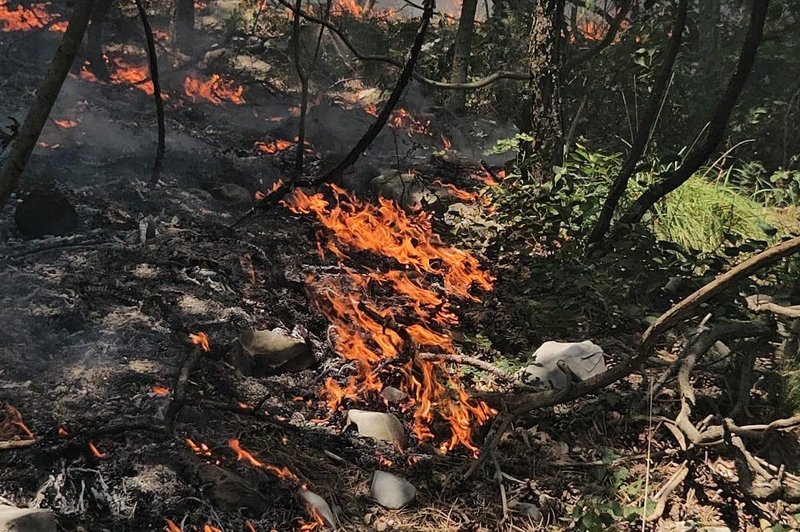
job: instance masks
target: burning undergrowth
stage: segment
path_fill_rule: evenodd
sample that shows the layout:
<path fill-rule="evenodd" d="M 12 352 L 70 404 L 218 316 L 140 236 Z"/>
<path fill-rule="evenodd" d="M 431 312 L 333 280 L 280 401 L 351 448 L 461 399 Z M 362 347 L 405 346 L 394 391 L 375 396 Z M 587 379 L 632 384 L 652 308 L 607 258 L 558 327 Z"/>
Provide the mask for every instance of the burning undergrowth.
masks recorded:
<path fill-rule="evenodd" d="M 492 290 L 492 278 L 471 254 L 445 244 L 432 228 L 430 216 L 423 211 L 410 215 L 389 200 L 379 199 L 377 205 L 362 201 L 332 184 L 327 192 L 310 195 L 296 189 L 284 204 L 295 214 L 314 214 L 324 228 L 317 233 L 319 254 L 332 253 L 340 263 L 341 273 L 336 275 L 309 275 L 307 282 L 313 305 L 330 320 L 335 330 L 335 351 L 356 365 L 356 371 L 344 385 L 329 378 L 324 386 L 329 407 L 335 409 L 346 399 L 353 402 L 368 400 L 370 395 L 379 393 L 387 383 L 399 379 L 401 389 L 409 395 L 403 409 L 413 412 L 415 434 L 420 442 L 437 439 L 431 427 L 439 420 L 449 425 L 450 436 L 438 442 L 442 452 L 462 445 L 475 454 L 479 451 L 472 440 L 472 431 L 496 413 L 485 404 L 470 398 L 456 374 L 447 368 L 445 357 L 457 353 L 449 329 L 459 322 L 453 310 L 457 300 L 478 301 L 472 289 Z M 369 261 L 377 266 L 366 266 L 367 259 L 359 256 L 357 262 L 352 255 L 356 251 L 382 259 Z"/>

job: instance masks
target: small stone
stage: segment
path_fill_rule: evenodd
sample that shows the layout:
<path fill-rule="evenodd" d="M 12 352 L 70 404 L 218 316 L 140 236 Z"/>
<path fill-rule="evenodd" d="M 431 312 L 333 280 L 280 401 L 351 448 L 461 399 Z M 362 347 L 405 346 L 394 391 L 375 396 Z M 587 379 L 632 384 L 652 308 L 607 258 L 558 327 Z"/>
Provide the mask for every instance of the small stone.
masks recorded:
<path fill-rule="evenodd" d="M 523 502 L 515 501 L 509 501 L 509 507 L 514 509 L 528 516 L 535 523 L 540 523 L 543 519 L 543 515 L 540 510 L 535 504 Z"/>
<path fill-rule="evenodd" d="M 407 397 L 406 393 L 394 387 L 390 386 L 386 386 L 379 394 L 389 403 L 398 403 L 402 401 Z"/>
<path fill-rule="evenodd" d="M 335 515 L 326 501 L 321 497 L 315 493 L 305 489 L 301 488 L 298 493 L 298 496 L 303 504 L 309 509 L 314 511 L 321 516 L 327 526 L 333 529 L 338 528 L 338 522 Z"/>
<path fill-rule="evenodd" d="M 384 532 L 388 527 L 388 523 L 382 518 L 376 522 L 375 525 L 375 530 L 378 532 Z"/>
<path fill-rule="evenodd" d="M 54 189 L 36 189 L 29 193 L 16 208 L 15 215 L 15 221 L 18 229 L 23 237 L 32 239 L 41 238 L 48 235 L 53 236 L 62 236 L 74 233 L 78 227 L 78 219 L 76 210 L 64 194 Z"/>
<path fill-rule="evenodd" d="M 352 409 L 347 412 L 347 420 L 345 428 L 351 424 L 355 424 L 360 435 L 373 438 L 377 440 L 390 442 L 399 448 L 405 447 L 405 434 L 403 426 L 399 419 L 392 414 L 366 411 L 356 409 Z"/>
<path fill-rule="evenodd" d="M 212 194 L 218 198 L 225 201 L 238 204 L 251 204 L 253 201 L 253 195 L 245 188 L 239 185 L 233 184 L 225 184 L 212 190 Z"/>
<path fill-rule="evenodd" d="M 0 532 L 56 532 L 56 522 L 54 514 L 50 510 L 31 508 L 17 508 L 13 506 L 4 505 L 0 505 Z"/>
<path fill-rule="evenodd" d="M 300 372 L 313 366 L 316 362 L 310 346 L 304 342 L 279 332 L 264 330 L 247 330 L 241 333 L 231 352 L 233 364 L 241 374 L 256 377 L 261 377 L 291 372 Z"/>
<path fill-rule="evenodd" d="M 415 499 L 417 489 L 411 483 L 393 474 L 381 471 L 375 471 L 373 475 L 371 490 L 371 496 L 377 503 L 386 508 L 391 509 L 400 509 Z"/>

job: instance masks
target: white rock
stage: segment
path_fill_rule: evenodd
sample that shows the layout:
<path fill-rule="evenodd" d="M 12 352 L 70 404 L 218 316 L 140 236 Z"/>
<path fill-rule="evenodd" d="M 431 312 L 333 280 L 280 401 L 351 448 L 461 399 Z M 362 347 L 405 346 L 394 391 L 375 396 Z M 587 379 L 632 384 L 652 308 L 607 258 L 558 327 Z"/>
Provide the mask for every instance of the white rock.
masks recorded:
<path fill-rule="evenodd" d="M 578 380 L 585 380 L 606 370 L 604 355 L 602 348 L 589 340 L 577 343 L 564 343 L 549 341 L 544 343 L 533 355 L 533 363 L 516 373 L 519 379 L 528 384 L 541 384 L 547 387 L 557 389 L 562 388 L 566 383 L 566 375 L 558 368 L 558 361 L 564 361 Z"/>
<path fill-rule="evenodd" d="M 405 447 L 405 434 L 403 426 L 399 419 L 392 414 L 350 409 L 347 414 L 347 420 L 345 428 L 351 424 L 355 424 L 360 435 L 370 437 L 379 440 L 391 442 L 399 448 Z"/>
<path fill-rule="evenodd" d="M 413 501 L 416 495 L 416 488 L 410 483 L 404 479 L 389 473 L 381 471 L 375 471 L 373 475 L 371 490 L 371 496 L 377 503 L 386 508 L 391 509 L 399 509 Z"/>
<path fill-rule="evenodd" d="M 301 488 L 298 493 L 298 496 L 303 503 L 307 508 L 312 509 L 321 516 L 327 526 L 333 529 L 338 528 L 338 522 L 334 513 L 326 501 L 320 496 L 308 490 Z"/>
<path fill-rule="evenodd" d="M 0 532 L 56 532 L 56 522 L 54 514 L 50 510 L 33 508 L 18 508 L 6 505 L 0 505 Z"/>

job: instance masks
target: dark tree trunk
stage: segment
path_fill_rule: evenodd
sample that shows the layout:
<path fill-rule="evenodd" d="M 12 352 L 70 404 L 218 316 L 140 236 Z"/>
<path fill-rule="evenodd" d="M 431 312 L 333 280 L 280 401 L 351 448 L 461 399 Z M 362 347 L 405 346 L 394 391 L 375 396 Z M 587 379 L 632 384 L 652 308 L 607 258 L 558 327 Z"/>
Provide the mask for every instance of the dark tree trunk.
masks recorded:
<path fill-rule="evenodd" d="M 678 169 L 668 174 L 647 189 L 634 203 L 620 222 L 631 224 L 638 223 L 649 209 L 665 196 L 688 180 L 708 159 L 717 148 L 724 135 L 732 111 L 752 69 L 762 37 L 769 0 L 753 0 L 751 16 L 736 68 L 721 99 L 718 103 L 710 121 L 706 138 L 698 147 L 691 151 Z"/>
<path fill-rule="evenodd" d="M 67 29 L 60 45 L 56 51 L 45 76 L 35 95 L 28 113 L 10 153 L 0 171 L 0 207 L 4 205 L 16 187 L 19 179 L 24 170 L 41 132 L 54 105 L 66 77 L 77 54 L 88 24 L 95 0 L 79 0 L 74 5 Z"/>
<path fill-rule="evenodd" d="M 184 52 L 191 51 L 193 44 L 193 37 L 195 22 L 194 0 L 176 0 L 175 29 L 175 37 L 177 46 Z"/>
<path fill-rule="evenodd" d="M 87 44 L 87 53 L 89 62 L 89 66 L 92 72 L 99 80 L 108 81 L 108 71 L 105 61 L 103 57 L 102 48 L 103 41 L 102 36 L 102 31 L 113 0 L 97 0 L 91 15 L 91 22 L 88 29 Z"/>
<path fill-rule="evenodd" d="M 564 0 L 536 0 L 533 8 L 528 57 L 528 68 L 531 80 L 528 89 L 529 99 L 523 117 L 521 130 L 529 134 L 534 140 L 522 146 L 521 153 L 524 160 L 524 173 L 529 175 L 532 170 L 534 179 L 541 179 L 547 170 L 562 161 L 563 153 L 563 135 L 560 114 L 559 79 L 559 45 L 564 5 Z"/>
<path fill-rule="evenodd" d="M 614 214 L 640 159 L 644 153 L 649 140 L 670 79 L 674 63 L 680 47 L 687 18 L 688 0 L 679 0 L 676 17 L 671 31 L 672 35 L 658 71 L 655 77 L 647 103 L 638 123 L 635 137 L 629 153 L 618 175 L 612 184 L 599 217 L 593 229 L 588 238 L 589 243 L 601 242 L 609 228 Z"/>
<path fill-rule="evenodd" d="M 720 34 L 721 12 L 720 0 L 699 0 L 698 33 L 698 48 L 700 64 L 700 70 L 711 78 L 711 75 L 719 70 Z"/>
<path fill-rule="evenodd" d="M 467 79 L 471 54 L 475 20 L 478 0 L 463 0 L 458 27 L 453 47 L 453 61 L 450 82 L 456 84 L 465 83 Z M 466 105 L 466 90 L 454 90 L 447 103 L 447 108 L 457 114 L 462 114 Z"/>

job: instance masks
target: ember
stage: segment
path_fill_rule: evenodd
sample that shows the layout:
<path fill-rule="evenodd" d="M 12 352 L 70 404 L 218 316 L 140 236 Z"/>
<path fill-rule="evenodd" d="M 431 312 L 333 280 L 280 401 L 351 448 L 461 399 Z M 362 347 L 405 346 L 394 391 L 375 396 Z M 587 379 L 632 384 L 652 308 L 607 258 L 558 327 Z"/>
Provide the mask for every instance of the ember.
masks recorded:
<path fill-rule="evenodd" d="M 221 105 L 226 100 L 238 105 L 245 103 L 243 96 L 244 89 L 242 86 L 234 87 L 233 82 L 224 80 L 218 74 L 213 74 L 209 80 L 203 81 L 186 76 L 184 83 L 184 89 L 186 94 L 193 102 L 197 102 L 199 99 L 208 101 L 216 105 Z"/>
<path fill-rule="evenodd" d="M 65 438 L 69 437 L 69 433 L 64 426 L 60 426 L 57 431 L 57 435 L 60 437 Z"/>
<path fill-rule="evenodd" d="M 94 457 L 99 458 L 97 459 L 102 459 L 107 457 L 106 453 L 102 452 L 91 442 L 89 442 L 88 445 L 89 448 Z"/>
<path fill-rule="evenodd" d="M 212 454 L 210 448 L 204 443 L 197 444 L 191 439 L 188 438 L 184 440 L 188 447 L 197 455 L 207 457 L 211 457 Z"/>
<path fill-rule="evenodd" d="M 169 395 L 170 391 L 168 387 L 160 386 L 156 385 L 152 387 L 152 393 L 157 396 L 161 397 L 165 397 Z"/>
<path fill-rule="evenodd" d="M 238 439 L 229 439 L 229 447 L 237 454 L 237 460 L 244 460 L 250 463 L 254 467 L 263 469 L 282 479 L 292 480 L 299 482 L 299 478 L 285 466 L 281 467 L 263 463 L 257 459 L 249 452 L 242 448 Z"/>
<path fill-rule="evenodd" d="M 325 241 L 320 233 L 320 250 L 329 250 L 341 260 L 348 258 L 344 250 L 366 251 L 392 259 L 405 268 L 383 273 L 376 271 L 361 273 L 343 268 L 344 276 L 309 276 L 307 281 L 315 296 L 314 304 L 333 324 L 337 332 L 336 349 L 345 359 L 356 362 L 358 373 L 343 387 L 329 377 L 325 384 L 328 406 L 335 410 L 344 398 L 355 400 L 367 392 L 379 392 L 384 386 L 379 374 L 391 367 L 384 362 L 408 356 L 413 358 L 398 368 L 404 380 L 403 387 L 412 399 L 415 419 L 414 430 L 420 442 L 434 437 L 429 427 L 436 413 L 450 423 L 451 439 L 442 444 L 446 450 L 460 444 L 477 454 L 471 439 L 472 427 L 483 423 L 496 413 L 486 404 L 471 400 L 454 375 L 442 363 L 414 356 L 421 347 L 453 354 L 455 347 L 448 332 L 441 327 L 457 324 L 457 318 L 449 309 L 448 296 L 477 301 L 469 290 L 474 285 L 484 290 L 492 290 L 492 278 L 469 253 L 443 245 L 432 229 L 429 215 L 423 212 L 411 216 L 389 200 L 379 198 L 379 206 L 363 202 L 331 184 L 337 202 L 332 206 L 322 193 L 309 196 L 297 189 L 284 203 L 293 213 L 314 214 L 335 239 Z M 406 301 L 401 307 L 382 307 L 379 301 L 363 295 L 370 283 L 390 286 Z M 444 295 L 422 285 L 426 275 L 440 279 L 444 286 Z M 392 326 L 395 320 L 404 323 L 402 327 Z M 406 268 L 419 272 L 413 278 Z"/>
<path fill-rule="evenodd" d="M 197 332 L 199 333 L 189 335 L 189 340 L 195 345 L 196 345 L 205 352 L 210 351 L 210 346 L 209 339 L 206 333 L 202 332 Z"/>
<path fill-rule="evenodd" d="M 0 32 L 27 31 L 47 26 L 49 31 L 58 32 L 66 32 L 67 22 L 56 22 L 61 16 L 49 13 L 47 8 L 51 3 L 32 3 L 26 8 L 22 4 L 18 4 L 14 10 L 8 8 L 8 0 L 0 0 Z"/>
<path fill-rule="evenodd" d="M 279 139 L 274 139 L 266 141 L 257 141 L 254 146 L 261 152 L 267 154 L 274 154 L 285 150 L 291 147 L 294 144 L 290 141 Z"/>
<path fill-rule="evenodd" d="M 69 119 L 59 119 L 53 121 L 59 128 L 66 129 L 74 128 L 78 126 L 79 122 Z"/>

